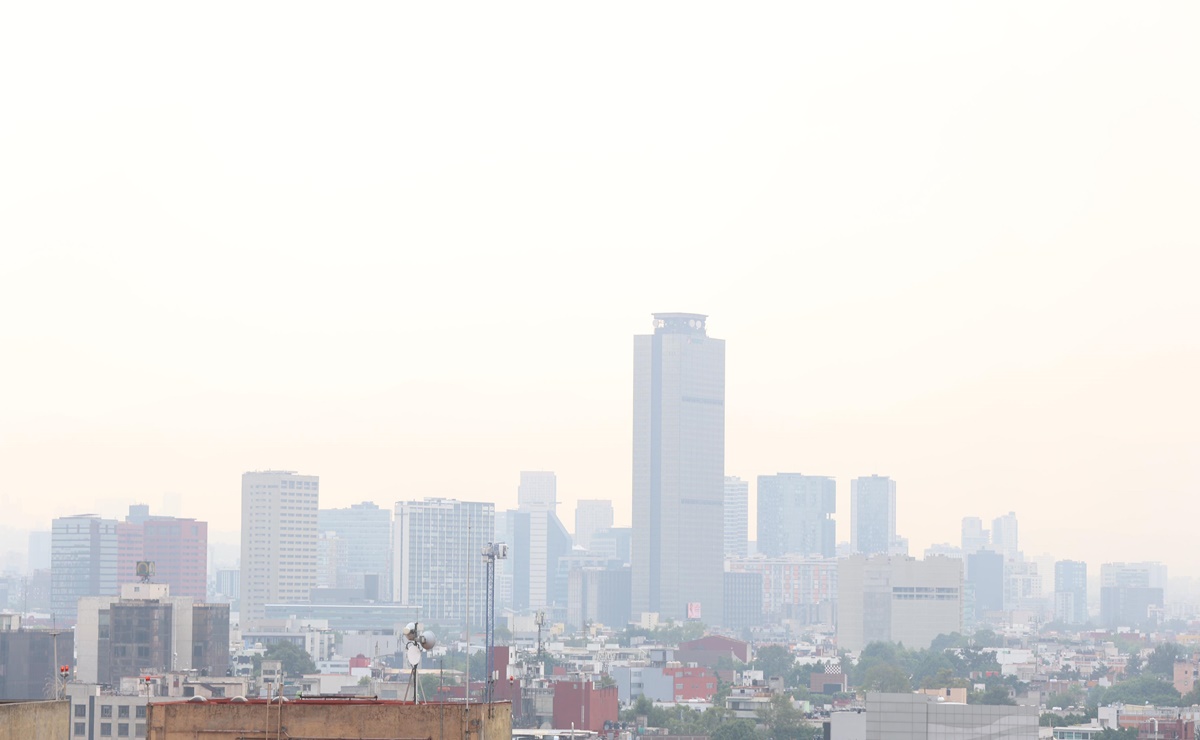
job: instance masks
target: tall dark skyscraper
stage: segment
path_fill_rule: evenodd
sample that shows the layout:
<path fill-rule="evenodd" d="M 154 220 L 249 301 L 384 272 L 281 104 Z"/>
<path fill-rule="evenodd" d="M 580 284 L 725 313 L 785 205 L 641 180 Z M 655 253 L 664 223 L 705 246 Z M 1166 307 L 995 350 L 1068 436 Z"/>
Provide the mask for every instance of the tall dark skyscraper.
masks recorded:
<path fill-rule="evenodd" d="M 707 337 L 705 315 L 680 313 L 660 313 L 653 316 L 654 334 L 634 337 L 632 608 L 635 619 L 639 613 L 655 612 L 666 618 L 682 619 L 697 613 L 688 605 L 698 605 L 702 622 L 719 625 L 723 618 L 724 566 L 723 536 L 725 388 L 725 341 Z"/>

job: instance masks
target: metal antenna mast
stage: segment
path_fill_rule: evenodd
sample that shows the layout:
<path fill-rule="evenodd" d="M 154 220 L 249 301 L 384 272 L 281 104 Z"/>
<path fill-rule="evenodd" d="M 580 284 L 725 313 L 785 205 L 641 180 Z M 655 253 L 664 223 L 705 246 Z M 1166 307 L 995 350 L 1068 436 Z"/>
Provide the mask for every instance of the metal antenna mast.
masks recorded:
<path fill-rule="evenodd" d="M 542 631 L 545 620 L 545 612 L 540 610 L 536 614 L 536 618 L 535 619 L 538 633 L 537 642 L 537 655 L 539 663 L 542 661 L 543 655 L 543 650 Z"/>
<path fill-rule="evenodd" d="M 494 657 L 495 597 L 495 569 L 497 560 L 507 559 L 507 545 L 503 543 L 489 543 L 483 547 L 483 557 L 486 564 L 485 591 L 485 635 L 485 662 L 486 668 L 484 701 L 488 703 L 492 702 L 495 677 Z"/>

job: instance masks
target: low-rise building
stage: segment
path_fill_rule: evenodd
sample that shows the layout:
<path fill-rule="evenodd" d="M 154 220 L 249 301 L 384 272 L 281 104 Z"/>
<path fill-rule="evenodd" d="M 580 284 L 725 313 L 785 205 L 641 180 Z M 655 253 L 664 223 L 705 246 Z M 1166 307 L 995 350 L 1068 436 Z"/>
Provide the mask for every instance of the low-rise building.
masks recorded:
<path fill-rule="evenodd" d="M 0 740 L 62 740 L 70 737 L 70 704 L 65 700 L 0 702 Z"/>
<path fill-rule="evenodd" d="M 572 727 L 578 729 L 599 732 L 604 729 L 605 722 L 614 723 L 619 720 L 618 692 L 616 687 L 598 688 L 590 681 L 560 681 L 554 684 L 553 713 L 553 723 L 555 727 L 562 728 Z"/>
<path fill-rule="evenodd" d="M 74 634 L 69 630 L 25 629 L 19 615 L 5 614 L 0 617 L 0 701 L 27 701 L 53 698 L 55 682 L 59 679 L 58 670 L 61 665 L 73 666 Z"/>
<path fill-rule="evenodd" d="M 419 704 L 363 698 L 340 697 L 317 699 L 296 699 L 289 701 L 254 699 L 239 701 L 235 699 L 158 703 L 150 704 L 147 727 L 150 740 L 167 740 L 202 737 L 206 740 L 234 740 L 247 737 L 282 736 L 285 728 L 288 737 L 339 738 L 346 740 L 391 737 L 461 738 L 465 740 L 511 737 L 511 709 L 508 703 L 449 705 L 436 702 Z"/>
<path fill-rule="evenodd" d="M 945 702 L 936 697 L 918 694 L 880 693 L 871 692 L 866 696 L 866 740 L 993 740 L 1038 740 L 1039 720 L 1037 706 L 972 705 Z"/>

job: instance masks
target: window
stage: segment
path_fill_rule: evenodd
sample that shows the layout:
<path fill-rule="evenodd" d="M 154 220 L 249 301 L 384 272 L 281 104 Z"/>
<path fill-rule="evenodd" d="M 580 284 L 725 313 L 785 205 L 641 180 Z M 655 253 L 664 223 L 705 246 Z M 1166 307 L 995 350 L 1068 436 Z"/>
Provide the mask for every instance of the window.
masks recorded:
<path fill-rule="evenodd" d="M 144 719 L 147 714 L 147 707 L 144 705 L 140 705 L 135 708 L 135 714 L 136 718 L 140 719 Z"/>
<path fill-rule="evenodd" d="M 122 723 L 118 725 L 118 737 L 129 737 L 129 723 Z"/>
<path fill-rule="evenodd" d="M 87 716 L 87 706 L 84 704 L 76 704 L 74 710 L 74 716 L 77 718 L 83 718 Z"/>
<path fill-rule="evenodd" d="M 112 723 L 106 722 L 100 724 L 100 735 L 106 737 L 112 736 Z"/>
<path fill-rule="evenodd" d="M 112 705 L 102 705 L 100 708 L 100 716 L 103 718 L 112 718 Z"/>
<path fill-rule="evenodd" d="M 74 725 L 74 735 L 78 736 L 82 736 L 86 734 L 86 723 L 80 722 L 75 722 Z"/>
<path fill-rule="evenodd" d="M 122 705 L 118 707 L 118 717 L 122 719 L 128 719 L 130 714 L 129 709 L 129 705 Z"/>
<path fill-rule="evenodd" d="M 143 723 L 138 723 L 135 727 L 135 737 L 146 737 L 146 725 Z"/>

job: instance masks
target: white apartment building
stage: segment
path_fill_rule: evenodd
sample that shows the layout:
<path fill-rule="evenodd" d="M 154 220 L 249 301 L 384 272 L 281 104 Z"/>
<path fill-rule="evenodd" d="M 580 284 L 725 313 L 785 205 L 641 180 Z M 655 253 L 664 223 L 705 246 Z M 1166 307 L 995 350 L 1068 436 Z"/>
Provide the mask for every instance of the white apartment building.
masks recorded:
<path fill-rule="evenodd" d="M 242 625 L 246 626 L 265 618 L 265 605 L 271 603 L 303 603 L 309 601 L 310 591 L 317 586 L 319 476 L 300 475 L 292 471 L 256 471 L 244 473 L 242 479 L 241 573 L 240 580 Z"/>
<path fill-rule="evenodd" d="M 403 604 L 420 607 L 421 621 L 436 622 L 448 625 L 461 625 L 469 610 L 471 626 L 484 625 L 485 569 L 482 553 L 484 545 L 495 540 L 495 509 L 493 503 L 467 502 L 441 498 L 427 498 L 419 501 L 398 502 L 395 506 L 393 553 L 394 600 Z"/>

